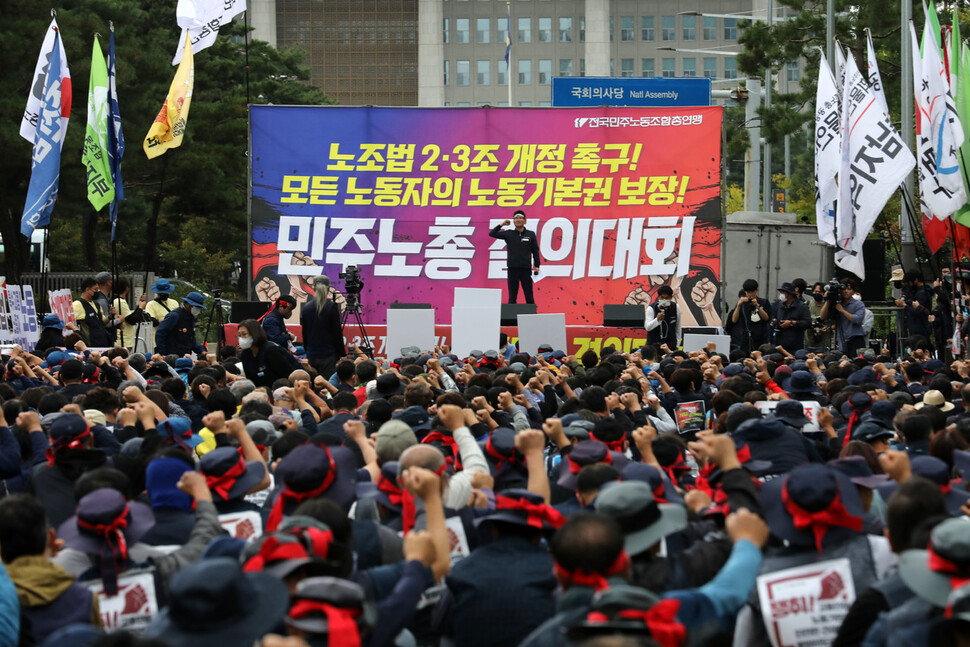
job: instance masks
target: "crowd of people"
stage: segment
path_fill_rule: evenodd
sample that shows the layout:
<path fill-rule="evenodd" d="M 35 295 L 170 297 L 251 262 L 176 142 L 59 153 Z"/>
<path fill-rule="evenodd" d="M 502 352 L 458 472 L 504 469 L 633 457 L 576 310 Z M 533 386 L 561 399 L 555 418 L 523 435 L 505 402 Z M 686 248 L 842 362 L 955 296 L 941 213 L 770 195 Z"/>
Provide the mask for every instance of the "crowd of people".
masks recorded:
<path fill-rule="evenodd" d="M 321 645 L 527 645 L 963 645 L 970 633 L 970 362 L 944 362 L 920 344 L 900 356 L 867 345 L 864 307 L 851 284 L 783 283 L 770 303 L 750 280 L 726 317 L 733 348 L 679 351 L 676 306 L 664 290 L 646 310 L 647 342 L 630 354 L 610 348 L 575 356 L 546 344 L 530 355 L 503 334 L 493 347 L 458 356 L 447 347 L 404 348 L 381 363 L 343 340 L 325 276 L 315 280 L 316 297 L 301 307 L 301 335 L 284 325 L 297 304 L 285 296 L 272 302 L 264 318 L 240 323 L 237 344 L 211 354 L 196 338 L 193 322 L 205 300 L 196 292 L 175 301 L 164 278 L 132 309 L 124 298 L 131 284 L 100 276 L 82 283 L 73 331 L 49 314 L 36 349 L 13 348 L 0 387 L 0 645 L 288 646 Z M 899 305 L 911 337 L 923 315 L 933 313 L 922 282 L 905 275 Z M 131 353 L 131 328 L 150 322 L 155 353 Z"/>

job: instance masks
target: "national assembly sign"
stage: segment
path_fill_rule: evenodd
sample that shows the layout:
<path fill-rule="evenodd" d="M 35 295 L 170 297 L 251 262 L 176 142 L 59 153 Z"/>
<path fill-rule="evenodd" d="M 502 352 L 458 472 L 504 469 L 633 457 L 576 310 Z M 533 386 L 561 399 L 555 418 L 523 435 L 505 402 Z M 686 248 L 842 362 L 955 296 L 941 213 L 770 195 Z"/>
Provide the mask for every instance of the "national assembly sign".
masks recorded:
<path fill-rule="evenodd" d="M 312 297 L 312 278 L 324 273 L 341 289 L 338 274 L 353 264 L 361 269 L 364 322 L 383 322 L 387 306 L 395 301 L 429 303 L 439 310 L 439 320 L 449 316 L 454 286 L 506 288 L 504 242 L 489 238 L 488 231 L 521 208 L 528 216 L 526 227 L 537 232 L 543 262 L 534 291 L 539 312 L 564 312 L 567 324 L 602 324 L 602 305 L 651 303 L 660 284 L 670 285 L 681 308 L 681 325 L 720 325 L 721 108 L 656 108 L 498 109 L 251 106 L 253 285 L 258 299 L 268 301 L 289 293 L 301 304 Z"/>

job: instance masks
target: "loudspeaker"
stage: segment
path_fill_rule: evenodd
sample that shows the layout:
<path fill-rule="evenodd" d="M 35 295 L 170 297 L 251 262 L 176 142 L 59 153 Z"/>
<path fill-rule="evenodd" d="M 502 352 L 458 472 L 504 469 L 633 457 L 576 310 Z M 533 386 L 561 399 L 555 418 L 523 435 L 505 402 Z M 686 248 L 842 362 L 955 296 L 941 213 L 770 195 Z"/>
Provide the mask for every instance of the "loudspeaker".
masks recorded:
<path fill-rule="evenodd" d="M 645 306 L 641 305 L 613 304 L 606 304 L 604 307 L 604 326 L 619 327 L 643 328 L 645 321 Z"/>
<path fill-rule="evenodd" d="M 537 306 L 534 304 L 501 304 L 501 325 L 506 326 L 517 326 L 517 316 L 521 314 L 527 315 L 537 313 Z"/>
<path fill-rule="evenodd" d="M 393 302 L 388 305 L 388 309 L 431 309 L 432 307 L 430 303 L 411 303 Z"/>
<path fill-rule="evenodd" d="M 235 301 L 230 304 L 229 322 L 237 324 L 247 319 L 258 319 L 266 313 L 270 306 L 270 302 L 252 301 Z"/>
<path fill-rule="evenodd" d="M 886 287 L 888 282 L 885 263 L 886 249 L 886 241 L 882 239 L 875 239 L 871 238 L 865 240 L 863 247 L 863 261 L 866 273 L 866 277 L 859 287 L 863 302 L 867 304 L 883 304 L 886 300 Z M 838 277 L 842 278 L 850 274 L 839 269 L 836 273 Z M 828 279 L 823 277 L 826 282 Z"/>

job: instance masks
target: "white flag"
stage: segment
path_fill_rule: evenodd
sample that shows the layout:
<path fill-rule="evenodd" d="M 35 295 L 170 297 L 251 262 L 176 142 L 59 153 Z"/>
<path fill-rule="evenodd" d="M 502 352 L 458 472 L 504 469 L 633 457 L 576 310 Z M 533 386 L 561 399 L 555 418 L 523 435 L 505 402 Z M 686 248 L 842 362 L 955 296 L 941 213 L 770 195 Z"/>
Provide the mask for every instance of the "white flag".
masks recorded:
<path fill-rule="evenodd" d="M 888 104 L 886 100 L 872 40 L 871 32 L 866 28 L 867 40 L 867 49 L 868 81 L 874 93 L 883 112 L 889 116 Z"/>
<path fill-rule="evenodd" d="M 43 96 L 46 80 L 46 74 L 54 44 L 55 33 L 58 29 L 56 20 L 52 19 L 41 48 L 37 61 L 24 114 L 20 126 L 20 136 L 34 145 L 37 122 L 43 106 Z M 60 88 L 63 113 L 61 119 L 61 146 L 66 132 L 72 97 L 70 75 L 62 37 L 59 42 L 61 78 Z"/>
<path fill-rule="evenodd" d="M 214 44 L 221 26 L 228 24 L 232 18 L 246 10 L 246 0 L 179 0 L 176 12 L 178 25 L 183 29 L 178 47 L 171 65 L 178 65 L 181 61 L 185 40 L 186 31 L 188 31 L 194 54 Z"/>
<path fill-rule="evenodd" d="M 844 87 L 844 80 L 846 68 L 846 55 L 840 43 L 837 40 L 834 44 L 834 50 L 836 55 L 835 68 L 835 77 L 838 83 L 840 90 Z"/>
<path fill-rule="evenodd" d="M 894 128 L 887 115 L 879 109 L 876 96 L 860 72 L 853 57 L 849 56 L 846 61 L 845 84 L 842 96 L 842 134 L 837 215 L 839 249 L 836 254 L 836 264 L 864 279 L 865 273 L 862 256 L 863 244 L 885 204 L 915 164 L 915 160 Z"/>
<path fill-rule="evenodd" d="M 837 179 L 840 165 L 841 153 L 841 95 L 823 52 L 820 57 L 820 62 L 815 109 L 815 172 L 817 224 L 819 239 L 831 245 L 836 245 L 835 228 L 835 203 L 838 197 Z"/>
<path fill-rule="evenodd" d="M 910 24 L 914 63 L 914 85 L 916 105 L 918 168 L 920 192 L 928 213 L 941 220 L 948 218 L 967 202 L 959 165 L 959 142 L 963 142 L 964 134 L 949 90 L 949 86 L 936 41 L 929 29 L 928 19 L 923 36 L 923 54 L 920 58 L 915 28 Z"/>

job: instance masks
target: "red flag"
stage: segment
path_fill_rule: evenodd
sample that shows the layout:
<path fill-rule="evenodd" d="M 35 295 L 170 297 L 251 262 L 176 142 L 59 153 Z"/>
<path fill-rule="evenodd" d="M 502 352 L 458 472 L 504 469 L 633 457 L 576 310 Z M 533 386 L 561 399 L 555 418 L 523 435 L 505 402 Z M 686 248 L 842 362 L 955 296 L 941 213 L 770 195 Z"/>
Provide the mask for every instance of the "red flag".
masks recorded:
<path fill-rule="evenodd" d="M 929 246 L 932 253 L 936 253 L 949 236 L 949 222 L 928 217 L 924 214 L 922 218 L 923 229 Z"/>

